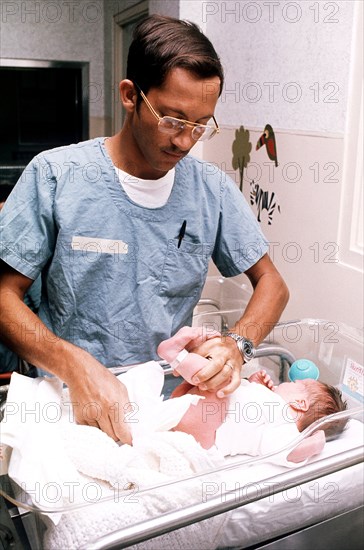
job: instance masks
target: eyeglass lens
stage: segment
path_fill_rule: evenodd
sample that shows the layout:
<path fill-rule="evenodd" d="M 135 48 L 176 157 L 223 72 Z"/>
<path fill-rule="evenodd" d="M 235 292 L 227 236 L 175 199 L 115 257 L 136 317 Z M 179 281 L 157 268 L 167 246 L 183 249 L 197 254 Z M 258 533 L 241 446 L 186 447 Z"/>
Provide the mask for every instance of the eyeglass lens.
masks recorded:
<path fill-rule="evenodd" d="M 175 118 L 171 117 L 162 117 L 159 121 L 158 127 L 161 132 L 166 133 L 172 134 L 183 131 L 187 125 L 185 123 Z M 198 140 L 203 140 L 208 139 L 214 135 L 215 129 L 211 127 L 201 126 L 194 126 L 192 129 L 192 135 L 193 139 Z"/>

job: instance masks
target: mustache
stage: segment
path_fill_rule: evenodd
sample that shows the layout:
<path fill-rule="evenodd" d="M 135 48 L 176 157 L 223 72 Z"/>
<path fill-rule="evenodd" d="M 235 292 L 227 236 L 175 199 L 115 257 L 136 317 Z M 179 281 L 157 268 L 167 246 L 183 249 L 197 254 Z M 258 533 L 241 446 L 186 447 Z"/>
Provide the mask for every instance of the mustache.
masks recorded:
<path fill-rule="evenodd" d="M 184 155 L 188 153 L 189 149 L 185 151 L 178 148 L 178 147 L 172 146 L 174 147 L 169 147 L 163 150 L 165 151 L 165 152 L 177 155 Z"/>

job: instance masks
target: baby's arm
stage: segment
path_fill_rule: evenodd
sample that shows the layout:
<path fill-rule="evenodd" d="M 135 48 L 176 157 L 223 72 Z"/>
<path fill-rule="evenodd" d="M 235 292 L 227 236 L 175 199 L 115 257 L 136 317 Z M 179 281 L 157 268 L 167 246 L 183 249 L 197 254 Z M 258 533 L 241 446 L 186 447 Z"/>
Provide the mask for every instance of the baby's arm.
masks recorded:
<path fill-rule="evenodd" d="M 272 390 L 274 386 L 274 384 L 269 374 L 267 374 L 265 370 L 261 370 L 252 374 L 248 379 L 249 382 L 254 382 L 265 386 L 269 389 Z"/>
<path fill-rule="evenodd" d="M 313 456 L 320 453 L 323 449 L 325 445 L 325 433 L 323 430 L 319 430 L 312 435 L 306 438 L 287 456 L 287 460 L 296 463 L 298 463 L 312 457 Z"/>

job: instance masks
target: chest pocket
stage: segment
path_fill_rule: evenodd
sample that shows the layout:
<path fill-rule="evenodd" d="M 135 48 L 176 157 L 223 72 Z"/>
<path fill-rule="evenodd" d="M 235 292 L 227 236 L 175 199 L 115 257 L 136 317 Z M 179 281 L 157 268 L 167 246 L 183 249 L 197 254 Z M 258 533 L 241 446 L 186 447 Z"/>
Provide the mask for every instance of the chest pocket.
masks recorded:
<path fill-rule="evenodd" d="M 213 247 L 209 244 L 198 244 L 182 242 L 179 249 L 176 240 L 170 240 L 168 246 L 163 268 L 159 290 L 159 295 L 171 297 L 193 297 L 200 293 L 205 280 L 208 268 L 208 264 L 211 257 Z"/>

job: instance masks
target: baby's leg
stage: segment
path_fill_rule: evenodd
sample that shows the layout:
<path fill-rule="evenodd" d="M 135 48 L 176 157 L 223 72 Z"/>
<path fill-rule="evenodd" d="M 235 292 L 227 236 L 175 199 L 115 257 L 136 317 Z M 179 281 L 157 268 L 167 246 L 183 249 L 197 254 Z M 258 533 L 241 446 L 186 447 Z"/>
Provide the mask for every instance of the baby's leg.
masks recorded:
<path fill-rule="evenodd" d="M 200 327 L 195 327 L 201 329 L 197 336 L 195 337 L 187 343 L 185 347 L 189 351 L 191 351 L 202 344 L 206 341 L 213 338 L 219 337 L 221 336 L 220 332 L 210 328 Z"/>
<path fill-rule="evenodd" d="M 208 339 L 220 335 L 215 331 L 207 331 L 200 327 L 183 327 L 172 337 L 160 343 L 157 350 L 159 356 L 168 361 L 174 370 L 180 374 L 188 381 L 192 383 L 192 379 L 194 375 L 208 364 L 208 360 L 204 357 L 195 353 L 190 353 L 186 350 L 192 349 Z"/>
<path fill-rule="evenodd" d="M 186 327 L 181 328 L 175 335 L 161 342 L 157 348 L 157 352 L 159 356 L 169 362 L 173 361 L 181 350 L 185 349 L 191 350 L 210 338 L 218 336 L 220 334 L 216 331 L 207 331 L 202 327 Z"/>
<path fill-rule="evenodd" d="M 185 380 L 180 384 L 173 390 L 171 394 L 171 398 L 178 397 L 180 397 L 188 393 L 194 386 Z"/>

